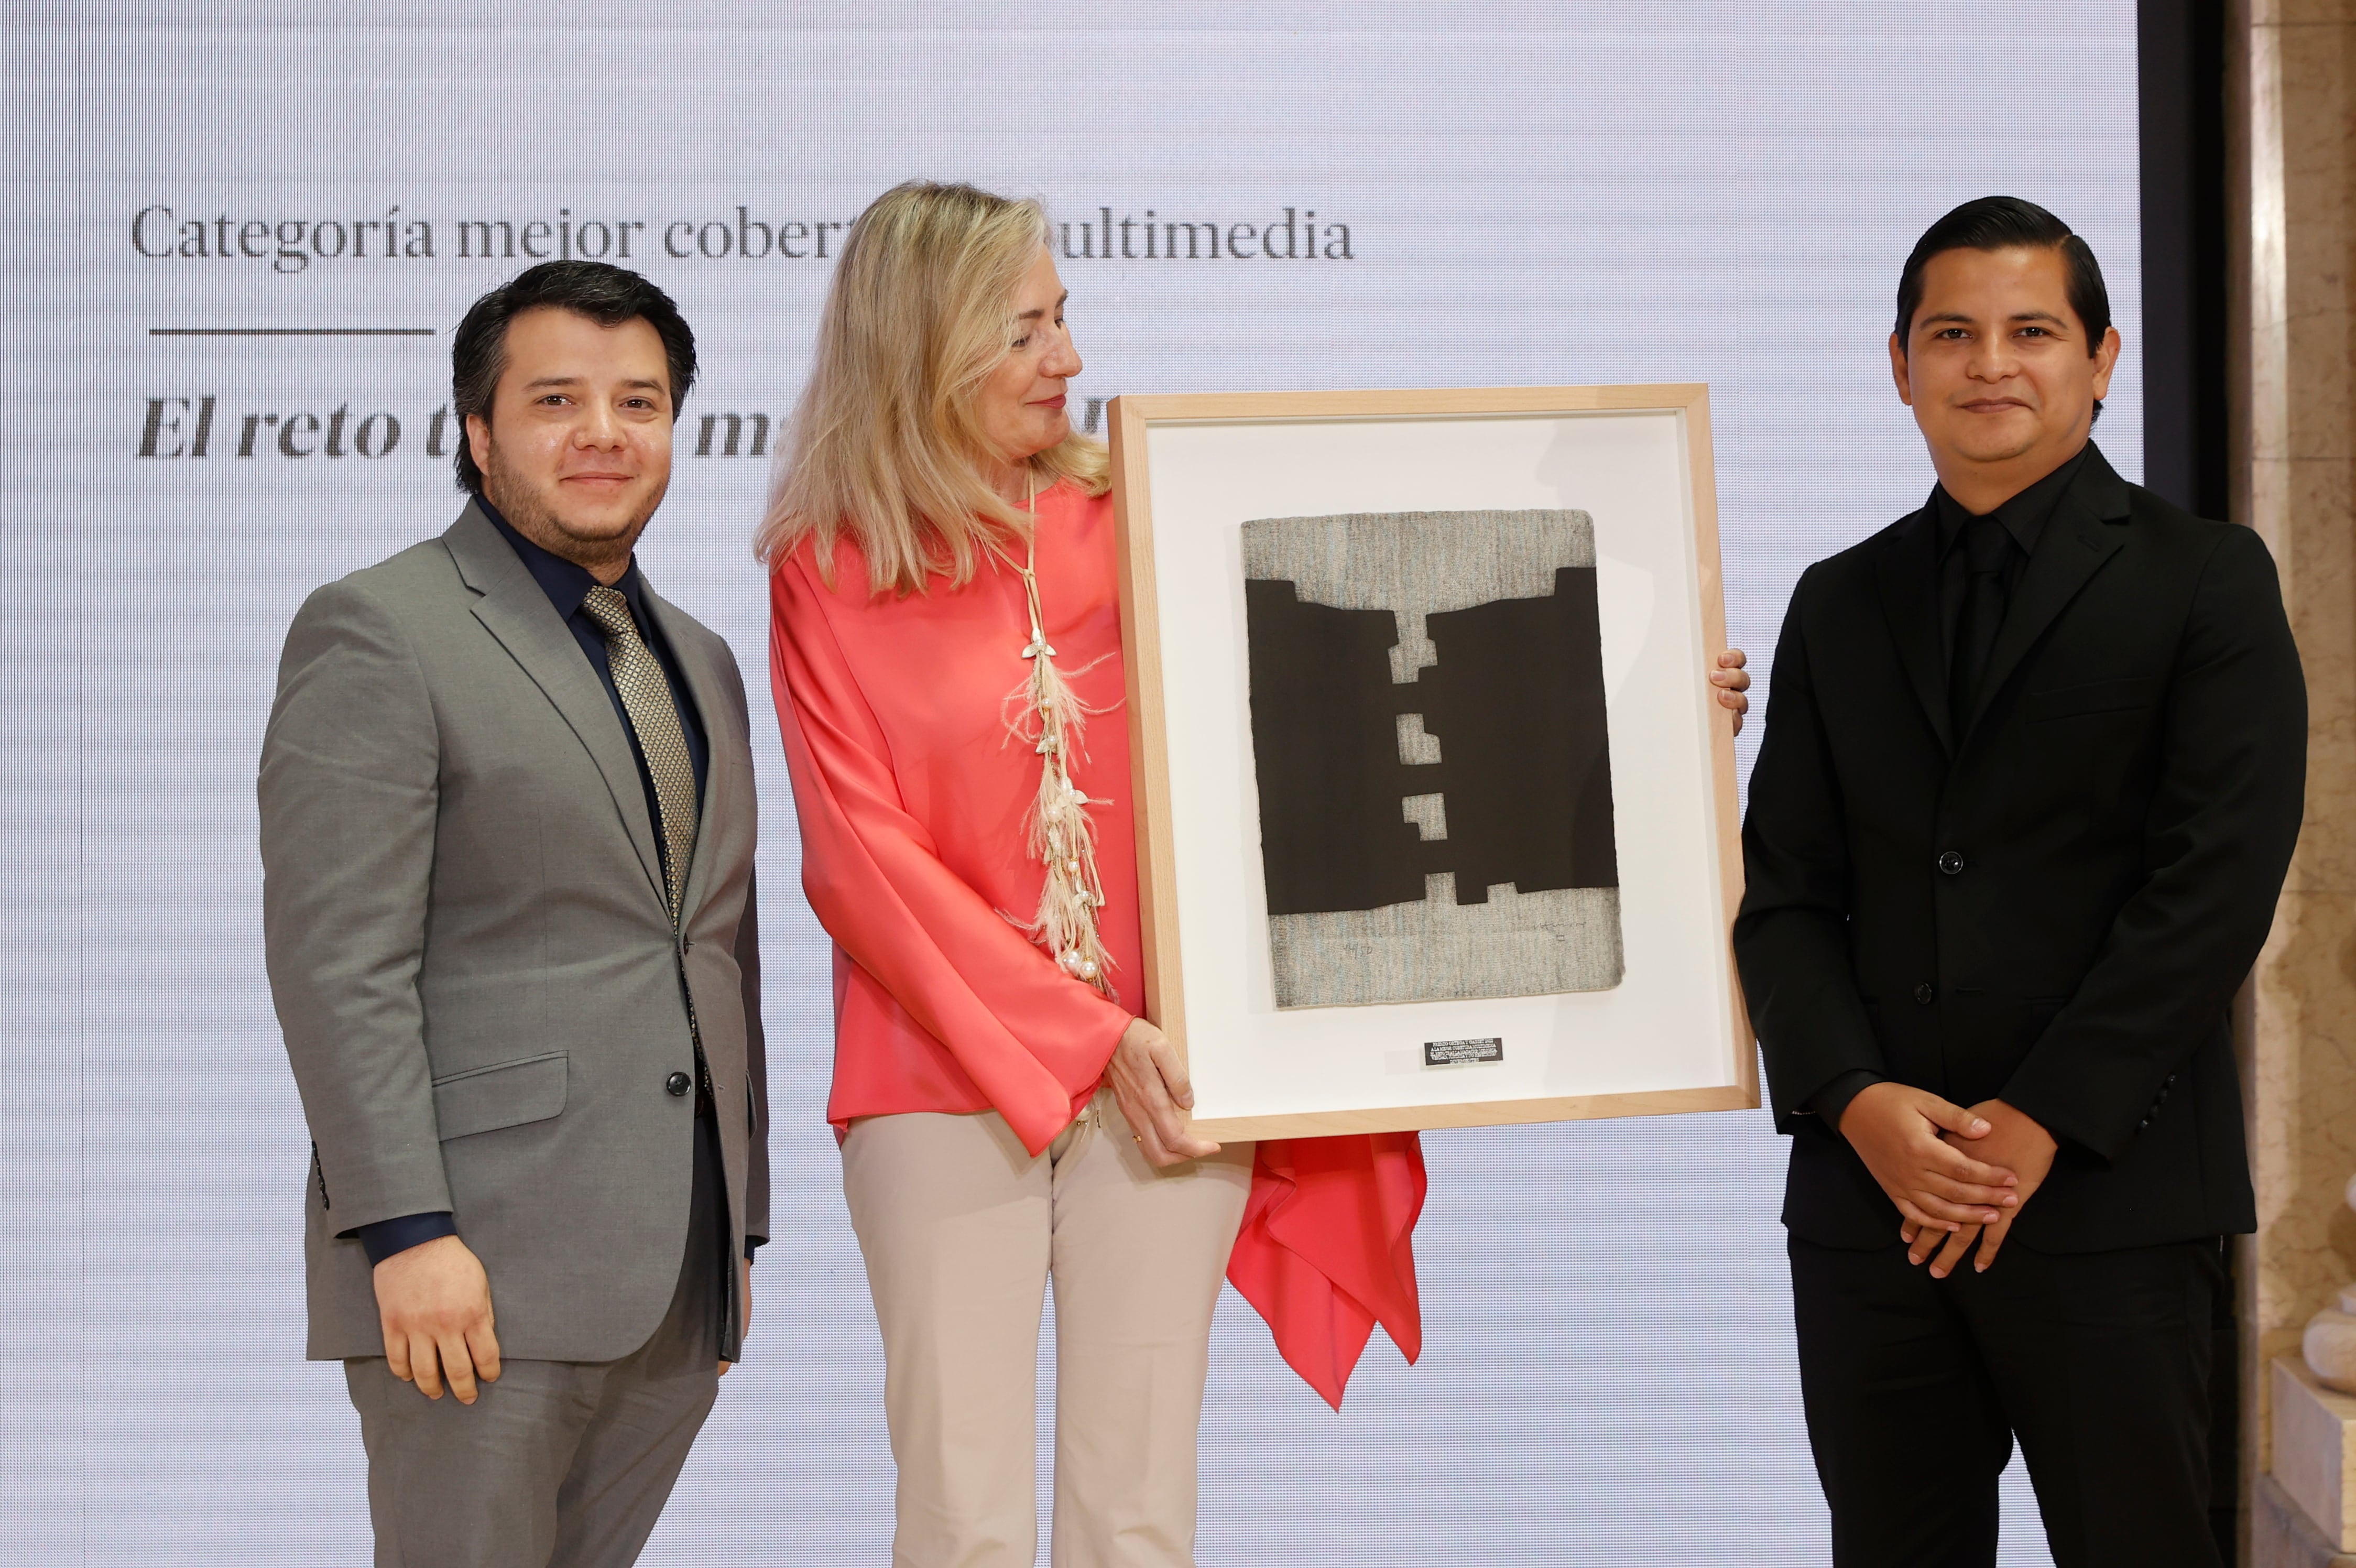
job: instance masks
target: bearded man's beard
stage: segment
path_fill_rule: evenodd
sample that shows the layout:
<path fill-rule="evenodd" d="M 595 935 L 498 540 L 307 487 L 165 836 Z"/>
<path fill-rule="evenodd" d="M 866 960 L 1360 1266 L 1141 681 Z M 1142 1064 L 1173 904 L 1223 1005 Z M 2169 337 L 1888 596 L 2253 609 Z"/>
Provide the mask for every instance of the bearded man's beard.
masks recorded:
<path fill-rule="evenodd" d="M 506 521 L 535 542 L 550 534 L 565 542 L 567 548 L 554 553 L 588 568 L 626 562 L 638 538 L 667 493 L 667 485 L 651 492 L 643 510 L 631 519 L 626 528 L 610 535 L 585 534 L 575 531 L 506 464 L 495 439 L 490 443 L 484 471 L 484 493 Z"/>

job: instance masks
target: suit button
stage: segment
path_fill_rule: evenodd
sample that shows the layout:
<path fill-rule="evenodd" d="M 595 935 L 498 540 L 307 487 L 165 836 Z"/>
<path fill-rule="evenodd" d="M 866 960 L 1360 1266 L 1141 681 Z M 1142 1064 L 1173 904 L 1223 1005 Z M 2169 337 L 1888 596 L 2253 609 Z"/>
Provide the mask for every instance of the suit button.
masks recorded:
<path fill-rule="evenodd" d="M 1920 1004 L 1927 1005 L 1934 1000 L 1936 993 L 1934 987 L 1930 983 L 1926 982 L 1918 984 L 1914 989 L 1912 993 L 1915 1000 Z"/>
<path fill-rule="evenodd" d="M 2147 1129 L 2150 1124 L 2150 1118 L 2148 1116 L 2138 1122 L 2138 1130 Z"/>
<path fill-rule="evenodd" d="M 682 1097 L 688 1094 L 692 1086 L 692 1080 L 690 1075 L 683 1071 L 673 1071 L 665 1081 L 665 1087 L 669 1093 L 675 1097 Z"/>
<path fill-rule="evenodd" d="M 1965 869 L 1965 860 L 1959 852 L 1950 850 L 1940 854 L 1936 862 L 1937 868 L 1944 874 L 1951 876 L 1958 875 Z"/>

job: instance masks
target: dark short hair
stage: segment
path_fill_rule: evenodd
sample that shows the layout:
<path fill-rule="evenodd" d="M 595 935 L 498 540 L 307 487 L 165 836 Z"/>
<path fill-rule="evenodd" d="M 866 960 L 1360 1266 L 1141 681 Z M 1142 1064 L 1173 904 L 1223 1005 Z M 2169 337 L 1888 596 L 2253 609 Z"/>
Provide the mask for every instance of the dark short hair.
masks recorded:
<path fill-rule="evenodd" d="M 554 307 L 573 311 L 608 328 L 642 318 L 654 328 L 665 346 L 674 419 L 695 379 L 697 363 L 693 336 L 669 295 L 636 272 L 598 262 L 567 259 L 539 263 L 482 295 L 469 309 L 456 331 L 452 347 L 453 408 L 458 425 L 455 459 L 459 488 L 479 496 L 484 478 L 472 456 L 465 427 L 468 416 L 478 414 L 488 423 L 498 384 L 506 366 L 506 336 L 514 318 L 535 308 Z"/>
<path fill-rule="evenodd" d="M 2064 260 L 2067 300 L 2088 334 L 2088 355 L 2096 353 L 2112 321 L 2107 291 L 2098 263 L 2090 247 L 2052 212 L 2018 197 L 1991 196 L 1966 202 L 1944 215 L 1922 234 L 1905 263 L 1898 287 L 1895 332 L 1903 353 L 1922 296 L 1924 270 L 1934 256 L 1956 250 L 1995 251 L 2017 248 L 2058 250 Z"/>

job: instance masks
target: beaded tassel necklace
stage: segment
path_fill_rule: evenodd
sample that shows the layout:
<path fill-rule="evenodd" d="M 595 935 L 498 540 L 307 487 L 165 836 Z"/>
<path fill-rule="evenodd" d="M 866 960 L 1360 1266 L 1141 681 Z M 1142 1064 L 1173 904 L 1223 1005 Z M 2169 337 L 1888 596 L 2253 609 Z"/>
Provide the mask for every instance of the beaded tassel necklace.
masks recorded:
<path fill-rule="evenodd" d="M 1068 770 L 1068 754 L 1081 742 L 1090 708 L 1073 693 L 1055 661 L 1055 650 L 1047 641 L 1036 572 L 1036 471 L 1031 475 L 1027 504 L 1033 526 L 1024 562 L 1019 564 L 992 547 L 1020 576 L 1025 591 L 1030 633 L 1021 655 L 1030 665 L 1029 674 L 1007 697 L 1005 706 L 1016 713 L 1008 722 L 1010 737 L 1030 743 L 1041 760 L 1041 782 L 1026 822 L 1027 850 L 1045 871 L 1036 918 L 1023 928 L 1068 973 L 1110 998 L 1118 997 L 1108 974 L 1112 963 L 1101 941 L 1096 915 L 1104 901 L 1095 857 L 1095 825 L 1085 808 L 1094 802 L 1073 783 Z"/>

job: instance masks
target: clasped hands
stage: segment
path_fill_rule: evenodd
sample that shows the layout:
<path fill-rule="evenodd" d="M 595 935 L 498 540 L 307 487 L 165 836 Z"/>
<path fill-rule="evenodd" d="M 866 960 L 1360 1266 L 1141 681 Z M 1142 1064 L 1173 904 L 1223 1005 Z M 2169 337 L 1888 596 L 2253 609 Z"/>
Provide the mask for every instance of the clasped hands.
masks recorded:
<path fill-rule="evenodd" d="M 1976 1273 L 1991 1267 L 2018 1214 L 2048 1176 L 2057 1143 L 2036 1120 L 1998 1099 L 1960 1108 L 1924 1090 L 1886 1080 L 1859 1090 L 1844 1110 L 1838 1128 L 1902 1216 L 1901 1235 L 1913 1265 L 1931 1260 L 1931 1274 L 1944 1279 L 1977 1241 Z"/>

